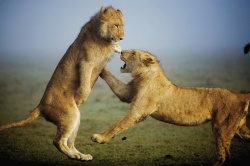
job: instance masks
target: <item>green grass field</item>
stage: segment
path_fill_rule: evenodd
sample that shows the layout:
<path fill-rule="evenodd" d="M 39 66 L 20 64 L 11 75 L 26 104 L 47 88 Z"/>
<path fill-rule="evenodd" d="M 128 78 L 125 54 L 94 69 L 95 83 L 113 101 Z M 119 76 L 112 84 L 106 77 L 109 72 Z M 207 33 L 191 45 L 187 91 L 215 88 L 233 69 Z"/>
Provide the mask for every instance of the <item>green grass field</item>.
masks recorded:
<path fill-rule="evenodd" d="M 105 144 L 101 144 L 93 143 L 90 139 L 91 135 L 102 131 L 122 117 L 124 113 L 128 110 L 129 104 L 120 102 L 104 82 L 103 80 L 99 79 L 93 89 L 86 103 L 80 107 L 81 115 L 81 122 L 80 127 L 76 141 L 76 148 L 82 152 L 93 156 L 93 161 L 83 162 L 69 159 L 57 150 L 54 146 L 52 142 L 56 132 L 56 127 L 42 118 L 39 118 L 32 123 L 24 127 L 5 130 L 0 133 L 0 165 L 7 165 L 80 165 L 86 165 L 91 166 L 100 165 L 117 165 L 121 166 L 136 165 L 152 165 L 189 165 L 202 166 L 211 165 L 217 160 L 217 154 L 213 137 L 210 123 L 205 124 L 193 127 L 185 127 L 177 126 L 157 121 L 150 117 L 138 124 L 121 133 Z M 20 120 L 26 117 L 31 110 L 36 107 L 40 100 L 47 84 L 59 59 L 48 60 L 31 58 L 28 60 L 21 57 L 17 58 L 1 56 L 0 61 L 0 125 L 2 125 Z M 250 92 L 250 56 L 245 56 L 241 56 L 225 58 L 225 57 L 187 59 L 181 60 L 169 60 L 166 58 L 161 58 L 161 63 L 169 79 L 177 85 L 193 86 L 222 87 L 235 91 Z M 231 165 L 242 165 L 250 162 L 250 143 L 234 138 L 231 147 Z M 109 67 L 119 77 L 127 81 L 129 77 L 123 77 L 118 68 Z M 248 126 L 250 126 L 250 117 L 248 116 Z"/>

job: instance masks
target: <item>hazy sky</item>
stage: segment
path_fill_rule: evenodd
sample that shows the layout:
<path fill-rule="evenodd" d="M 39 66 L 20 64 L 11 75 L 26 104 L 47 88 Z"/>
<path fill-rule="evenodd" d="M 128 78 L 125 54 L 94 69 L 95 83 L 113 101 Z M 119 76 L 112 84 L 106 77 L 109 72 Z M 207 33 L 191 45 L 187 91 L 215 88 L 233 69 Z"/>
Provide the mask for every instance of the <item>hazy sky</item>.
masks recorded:
<path fill-rule="evenodd" d="M 62 56 L 66 51 L 69 46 L 76 38 L 81 28 L 94 14 L 100 10 L 101 6 L 106 6 L 110 5 L 121 10 L 124 14 L 125 32 L 125 39 L 119 43 L 123 49 L 128 49 L 135 48 L 149 51 L 159 56 L 169 55 L 174 56 L 187 55 L 194 54 L 207 56 L 218 53 L 237 53 L 242 54 L 242 48 L 246 43 L 250 42 L 250 0 L 122 0 L 30 0 L 0 0 L 0 56 L 4 54 L 41 56 L 45 55 L 56 56 Z"/>

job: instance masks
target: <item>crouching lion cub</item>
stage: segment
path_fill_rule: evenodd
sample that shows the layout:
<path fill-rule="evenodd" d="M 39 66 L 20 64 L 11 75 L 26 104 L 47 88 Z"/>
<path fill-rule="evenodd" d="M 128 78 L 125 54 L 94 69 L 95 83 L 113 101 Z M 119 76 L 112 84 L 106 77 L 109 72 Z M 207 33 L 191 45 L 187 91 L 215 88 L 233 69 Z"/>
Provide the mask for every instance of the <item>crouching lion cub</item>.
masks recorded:
<path fill-rule="evenodd" d="M 58 150 L 70 158 L 81 160 L 91 160 L 92 156 L 88 154 L 86 155 L 79 152 L 74 145 L 80 123 L 80 113 L 77 106 L 85 102 L 90 94 L 91 89 L 99 76 L 99 74 L 114 51 L 121 52 L 121 47 L 115 43 L 124 38 L 123 21 L 123 16 L 121 11 L 115 9 L 111 6 L 106 8 L 102 7 L 82 28 L 78 36 L 61 59 L 54 72 L 49 82 L 41 100 L 37 107 L 30 113 L 26 119 L 16 123 L 6 125 L 0 127 L 0 131 L 9 128 L 22 126 L 32 122 L 34 120 L 39 116 L 43 117 L 48 121 L 54 123 L 57 127 L 57 133 L 53 141 L 54 144 Z"/>
<path fill-rule="evenodd" d="M 147 52 L 139 50 L 128 50 L 126 51 L 122 51 L 121 58 L 125 63 L 121 70 L 122 73 L 131 73 L 133 79 L 130 83 L 125 84 L 113 76 L 109 71 L 104 68 L 100 76 L 104 79 L 115 94 L 121 101 L 131 103 L 130 109 L 125 115 L 124 117 L 101 133 L 92 135 L 91 139 L 95 142 L 102 143 L 106 142 L 120 132 L 143 120 L 148 116 L 150 116 L 158 120 L 168 123 L 185 126 L 192 126 L 201 124 L 211 120 L 212 128 L 215 137 L 217 150 L 219 155 L 218 160 L 215 165 L 222 165 L 230 156 L 229 150 L 232 138 L 236 134 L 244 140 L 250 140 L 250 131 L 246 125 L 246 116 L 248 112 L 248 107 L 250 98 L 250 94 L 243 94 L 235 93 L 225 89 L 217 88 L 185 87 L 173 84 L 165 75 L 155 56 Z"/>

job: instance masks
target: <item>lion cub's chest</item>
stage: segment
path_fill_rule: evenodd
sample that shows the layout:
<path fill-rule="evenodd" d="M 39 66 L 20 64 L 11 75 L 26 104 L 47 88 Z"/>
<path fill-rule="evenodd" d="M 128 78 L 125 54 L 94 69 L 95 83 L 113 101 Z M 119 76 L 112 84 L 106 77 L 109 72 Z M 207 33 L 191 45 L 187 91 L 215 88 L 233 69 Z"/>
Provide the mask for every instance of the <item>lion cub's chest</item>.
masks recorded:
<path fill-rule="evenodd" d="M 92 62 L 93 66 L 93 72 L 96 71 L 98 71 L 98 73 L 101 72 L 102 68 L 104 67 L 107 62 L 109 58 L 109 56 L 97 56 L 92 60 L 93 64 Z"/>

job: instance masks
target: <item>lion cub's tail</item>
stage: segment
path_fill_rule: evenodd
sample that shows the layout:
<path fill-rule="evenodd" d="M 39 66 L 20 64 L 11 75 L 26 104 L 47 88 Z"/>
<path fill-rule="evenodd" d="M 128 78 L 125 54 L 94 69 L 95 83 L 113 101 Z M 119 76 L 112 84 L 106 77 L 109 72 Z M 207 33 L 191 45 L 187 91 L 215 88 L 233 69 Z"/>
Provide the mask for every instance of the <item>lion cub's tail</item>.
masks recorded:
<path fill-rule="evenodd" d="M 27 117 L 27 118 L 18 122 L 13 123 L 5 125 L 0 127 L 0 131 L 4 130 L 5 129 L 17 127 L 20 127 L 30 123 L 36 119 L 40 114 L 40 110 L 38 107 L 34 109 Z"/>

